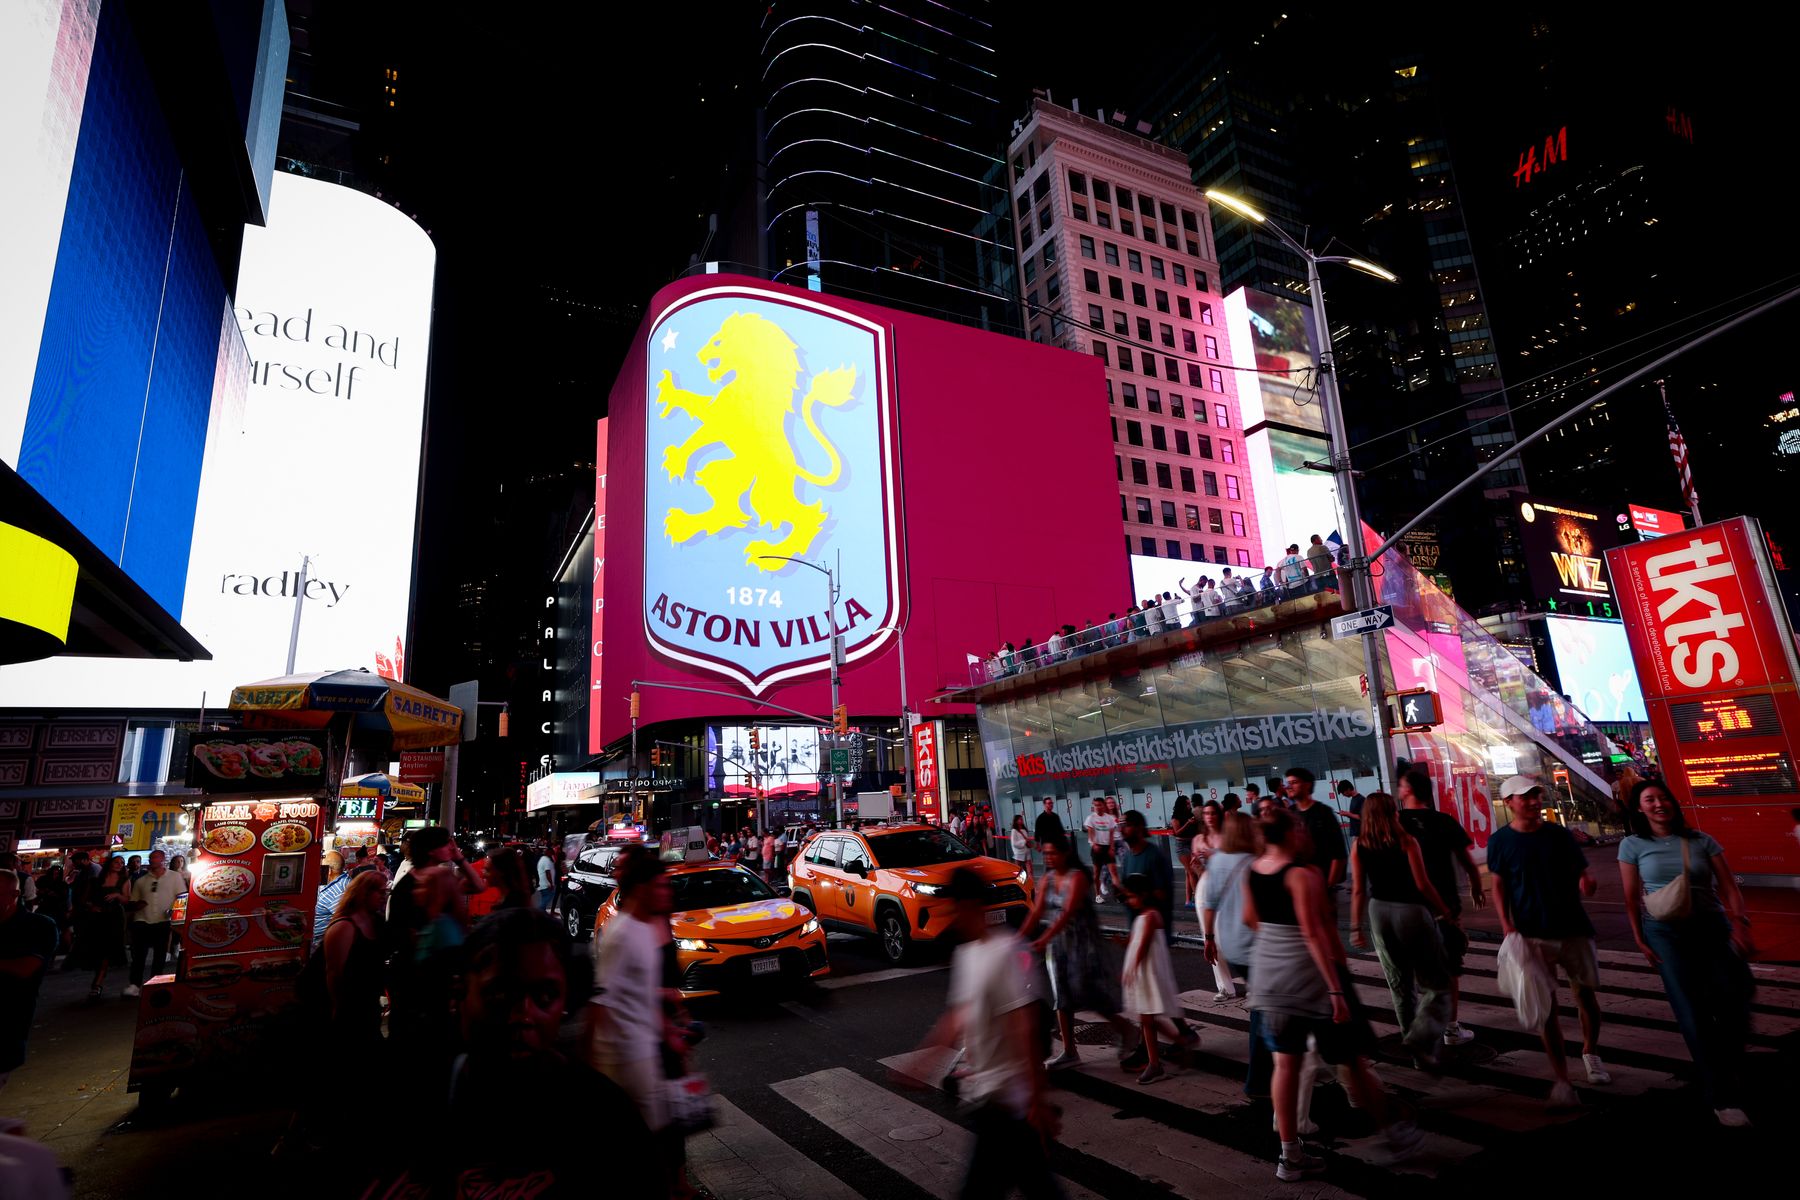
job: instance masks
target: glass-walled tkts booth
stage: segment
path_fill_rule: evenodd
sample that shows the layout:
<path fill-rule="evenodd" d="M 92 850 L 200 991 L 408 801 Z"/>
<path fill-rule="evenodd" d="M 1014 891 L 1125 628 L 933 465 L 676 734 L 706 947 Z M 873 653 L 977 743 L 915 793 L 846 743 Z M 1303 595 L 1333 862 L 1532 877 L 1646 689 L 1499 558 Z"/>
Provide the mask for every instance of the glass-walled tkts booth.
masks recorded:
<path fill-rule="evenodd" d="M 1381 602 L 1393 606 L 1396 623 L 1385 632 L 1386 681 L 1390 692 L 1423 689 L 1437 692 L 1444 723 L 1426 732 L 1393 734 L 1392 755 L 1427 767 L 1439 792 L 1439 807 L 1456 814 L 1481 847 L 1491 830 L 1512 819 L 1512 813 L 1497 796 L 1499 783 L 1515 773 L 1536 776 L 1547 786 L 1548 818 L 1595 832 L 1609 819 L 1614 763 L 1628 758 L 1589 720 L 1414 568 L 1404 555 L 1391 550 L 1379 559 L 1377 581 Z"/>
<path fill-rule="evenodd" d="M 980 706 L 979 719 L 998 820 L 1005 826 L 1021 811 L 1030 826 L 1048 797 L 1067 828 L 1079 829 L 1095 798 L 1114 795 L 1122 808 L 1142 810 L 1153 828 L 1165 827 L 1177 794 L 1218 799 L 1252 781 L 1265 788 L 1291 766 L 1308 767 L 1322 783 L 1317 794 L 1324 800 L 1332 782 L 1348 779 L 1364 792 L 1377 786 L 1377 738 L 1369 703 L 1362 692 L 1363 664 L 1359 642 L 1323 640 L 1316 625 L 1246 641 L 1227 653 L 1200 652 L 1130 673 Z"/>

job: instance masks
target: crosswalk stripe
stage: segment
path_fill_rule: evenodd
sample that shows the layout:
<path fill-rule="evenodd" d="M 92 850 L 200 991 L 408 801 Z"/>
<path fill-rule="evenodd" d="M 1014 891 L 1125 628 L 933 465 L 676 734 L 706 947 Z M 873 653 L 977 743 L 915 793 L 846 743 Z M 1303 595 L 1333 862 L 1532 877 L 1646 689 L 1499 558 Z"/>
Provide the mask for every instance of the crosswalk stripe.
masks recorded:
<path fill-rule="evenodd" d="M 715 1098 L 717 1121 L 715 1127 L 687 1139 L 687 1166 L 692 1178 L 721 1200 L 785 1200 L 789 1197 L 806 1197 L 810 1200 L 863 1200 L 860 1194 L 744 1113 L 741 1109 L 721 1096 Z"/>
<path fill-rule="evenodd" d="M 833 1068 L 771 1084 L 772 1089 L 799 1108 L 832 1127 L 883 1164 L 941 1200 L 950 1200 L 960 1194 L 974 1145 L 974 1135 L 956 1123 L 900 1097 L 845 1068 Z M 1057 1180 L 1065 1195 L 1075 1200 L 1101 1200 L 1095 1194 L 1066 1180 Z"/>
<path fill-rule="evenodd" d="M 1596 956 L 1602 967 L 1634 968 L 1651 980 L 1659 980 L 1659 975 L 1637 951 L 1597 949 Z M 1761 982 L 1785 985 L 1800 985 L 1800 967 L 1752 962 L 1751 969 Z M 1500 943 L 1471 940 L 1468 954 L 1497 958 Z"/>
<path fill-rule="evenodd" d="M 917 967 L 903 967 L 843 976 L 831 976 L 818 980 L 814 986 L 824 990 L 836 990 L 845 988 L 889 981 L 894 979 L 927 974 L 947 970 L 949 963 Z"/>

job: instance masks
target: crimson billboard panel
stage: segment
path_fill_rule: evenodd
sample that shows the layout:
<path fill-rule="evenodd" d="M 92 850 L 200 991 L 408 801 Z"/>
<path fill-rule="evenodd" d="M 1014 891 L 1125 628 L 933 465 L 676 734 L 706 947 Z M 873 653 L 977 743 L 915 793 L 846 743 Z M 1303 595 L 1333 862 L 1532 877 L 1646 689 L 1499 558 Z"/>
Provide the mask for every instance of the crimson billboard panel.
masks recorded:
<path fill-rule="evenodd" d="M 967 656 L 1046 637 L 1054 627 L 1098 621 L 1131 603 L 1103 367 L 1088 356 L 846 299 L 730 275 L 703 275 L 673 283 L 657 293 L 609 398 L 603 589 L 596 590 L 596 642 L 604 641 L 607 676 L 594 751 L 629 733 L 632 681 L 705 689 L 699 693 L 643 687 L 641 721 L 768 719 L 758 701 L 828 716 L 828 663 L 833 624 L 843 639 L 842 700 L 854 716 L 900 714 L 902 656 L 910 707 L 933 717 L 958 710 L 932 698 L 968 682 Z M 840 592 L 833 606 L 822 570 L 829 567 Z"/>
<path fill-rule="evenodd" d="M 1690 809 L 1691 822 L 1721 840 L 1735 871 L 1754 876 L 1800 874 L 1800 842 L 1793 837 L 1790 810 L 1800 803 L 1800 711 L 1793 634 L 1766 558 L 1761 530 L 1753 518 L 1741 517 L 1616 548 L 1607 554 L 1664 771 Z"/>

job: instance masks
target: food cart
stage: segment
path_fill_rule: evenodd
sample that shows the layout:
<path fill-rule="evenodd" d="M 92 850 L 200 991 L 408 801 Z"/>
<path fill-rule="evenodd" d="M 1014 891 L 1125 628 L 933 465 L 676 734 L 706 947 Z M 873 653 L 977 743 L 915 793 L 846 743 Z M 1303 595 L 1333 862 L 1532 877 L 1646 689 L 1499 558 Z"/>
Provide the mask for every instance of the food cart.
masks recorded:
<path fill-rule="evenodd" d="M 436 697 L 363 670 L 280 678 L 233 689 L 232 708 L 242 713 L 245 729 L 196 738 L 188 766 L 188 786 L 200 791 L 188 901 L 172 917 L 187 949 L 173 973 L 147 981 L 141 993 L 128 1088 L 152 1106 L 166 1099 L 176 1088 L 200 1080 L 240 1078 L 249 1064 L 289 1056 L 272 1052 L 305 1034 L 300 987 L 310 951 L 325 835 L 339 817 L 340 785 L 354 744 L 380 751 L 453 744 L 461 738 L 462 712 Z"/>

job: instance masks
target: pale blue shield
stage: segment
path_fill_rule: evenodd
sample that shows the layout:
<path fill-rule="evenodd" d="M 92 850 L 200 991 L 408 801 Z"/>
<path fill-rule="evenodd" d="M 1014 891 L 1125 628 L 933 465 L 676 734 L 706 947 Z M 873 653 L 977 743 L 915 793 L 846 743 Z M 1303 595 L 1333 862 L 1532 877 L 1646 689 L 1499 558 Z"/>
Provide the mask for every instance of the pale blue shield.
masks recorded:
<path fill-rule="evenodd" d="M 887 329 L 813 299 L 748 287 L 721 286 L 683 296 L 655 319 L 646 345 L 644 606 L 646 637 L 664 656 L 741 683 L 754 693 L 828 666 L 833 611 L 849 662 L 870 655 L 892 635 L 900 614 L 895 453 Z M 835 611 L 828 603 L 827 576 L 784 557 L 832 569 L 840 591 Z"/>

